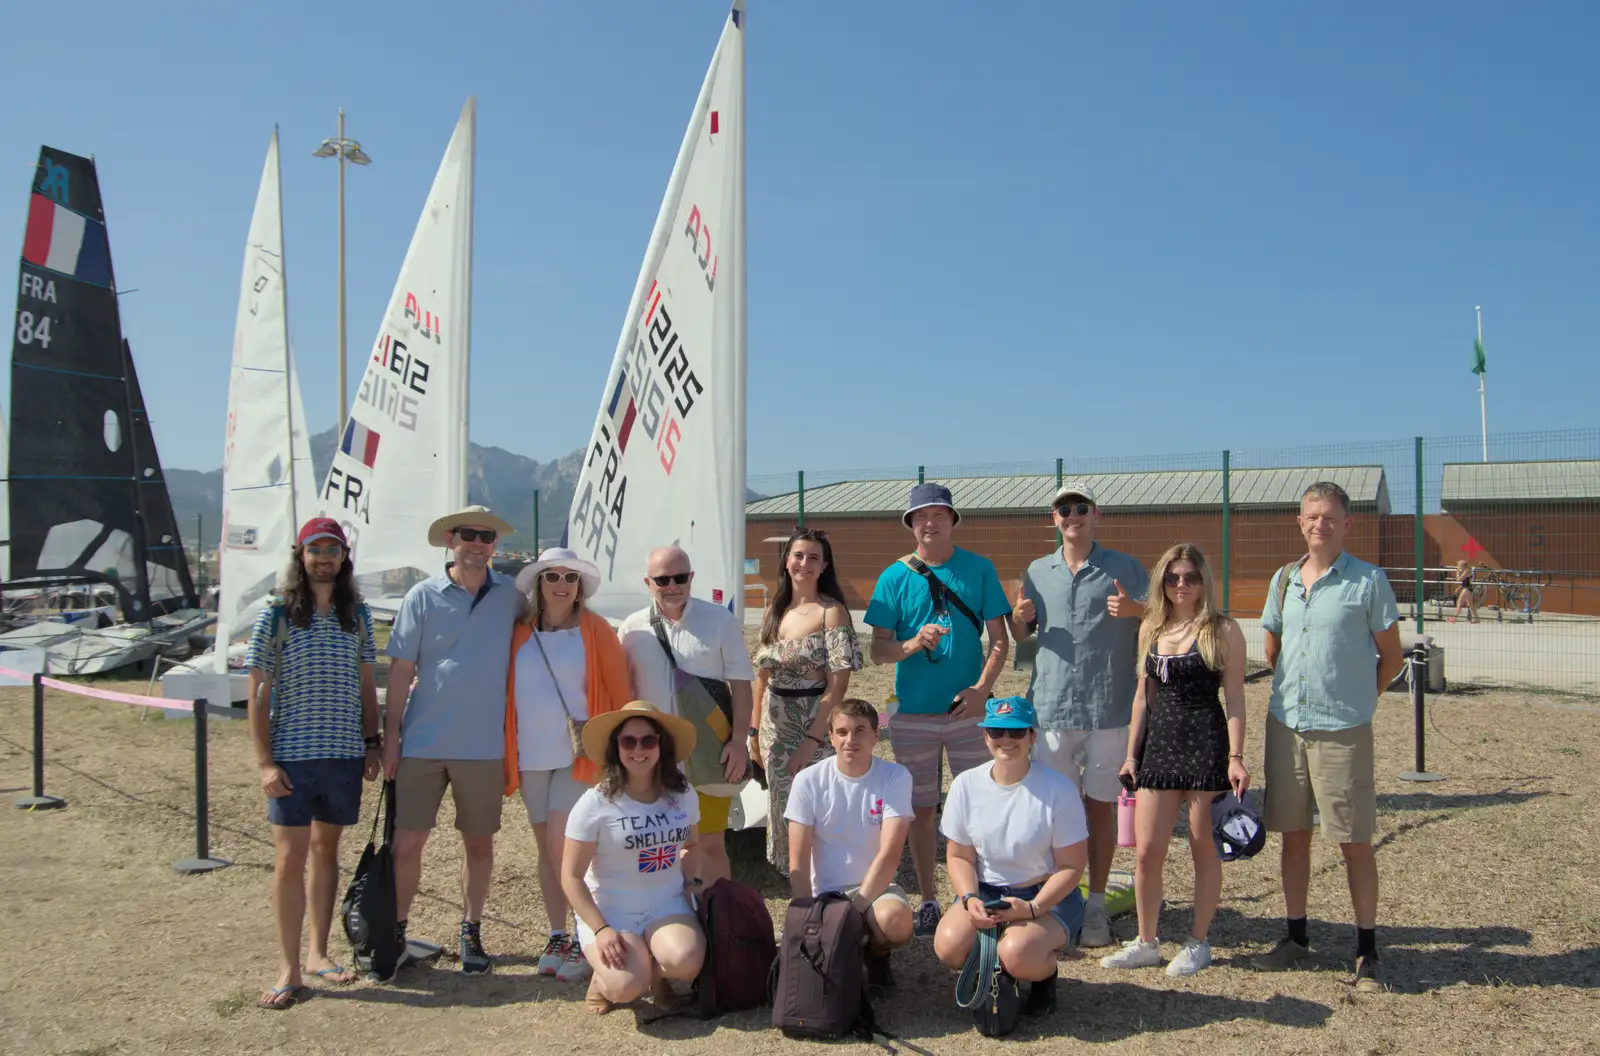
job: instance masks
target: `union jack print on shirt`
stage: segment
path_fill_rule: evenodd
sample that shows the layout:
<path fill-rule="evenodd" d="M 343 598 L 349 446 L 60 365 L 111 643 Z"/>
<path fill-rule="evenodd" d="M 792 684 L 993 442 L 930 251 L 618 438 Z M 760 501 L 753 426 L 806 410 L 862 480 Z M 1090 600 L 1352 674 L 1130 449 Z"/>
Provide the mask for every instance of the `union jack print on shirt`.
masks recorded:
<path fill-rule="evenodd" d="M 678 848 L 676 844 L 645 850 L 641 850 L 638 855 L 638 870 L 642 873 L 651 873 L 665 870 L 671 868 L 677 860 Z"/>

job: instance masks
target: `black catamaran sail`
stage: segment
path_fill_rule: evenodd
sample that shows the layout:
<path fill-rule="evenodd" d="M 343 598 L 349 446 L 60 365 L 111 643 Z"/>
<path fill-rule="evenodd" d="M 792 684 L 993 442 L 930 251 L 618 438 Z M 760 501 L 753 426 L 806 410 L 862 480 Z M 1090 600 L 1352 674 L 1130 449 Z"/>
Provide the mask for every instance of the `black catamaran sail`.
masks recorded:
<path fill-rule="evenodd" d="M 32 184 L 22 257 L 13 347 L 9 467 L 11 588 L 109 582 L 116 590 L 125 622 L 141 622 L 198 604 L 128 346 L 122 336 L 103 209 L 93 160 L 43 147 Z"/>

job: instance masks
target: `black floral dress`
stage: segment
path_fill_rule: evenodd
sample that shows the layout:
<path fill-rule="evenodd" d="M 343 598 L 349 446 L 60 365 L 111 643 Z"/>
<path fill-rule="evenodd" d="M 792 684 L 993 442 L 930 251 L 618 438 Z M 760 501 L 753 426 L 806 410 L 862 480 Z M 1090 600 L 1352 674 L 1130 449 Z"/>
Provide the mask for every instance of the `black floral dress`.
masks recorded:
<path fill-rule="evenodd" d="M 1148 680 L 1146 730 L 1137 770 L 1137 786 L 1160 790 L 1220 791 L 1228 788 L 1228 731 L 1220 693 L 1222 674 L 1208 667 L 1196 644 L 1181 655 L 1158 654 L 1154 649 L 1146 656 L 1145 671 Z"/>

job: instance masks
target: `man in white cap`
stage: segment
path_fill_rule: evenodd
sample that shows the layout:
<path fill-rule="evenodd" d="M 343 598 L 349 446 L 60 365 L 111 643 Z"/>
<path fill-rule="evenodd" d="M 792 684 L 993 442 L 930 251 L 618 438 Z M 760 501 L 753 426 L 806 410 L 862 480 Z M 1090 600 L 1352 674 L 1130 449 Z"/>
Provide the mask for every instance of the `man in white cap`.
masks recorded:
<path fill-rule="evenodd" d="M 395 873 L 399 924 L 403 941 L 408 914 L 420 882 L 422 854 L 447 786 L 451 791 L 464 849 L 462 886 L 465 911 L 459 938 L 462 974 L 482 975 L 493 967 L 482 946 L 479 928 L 493 869 L 493 836 L 499 831 L 502 799 L 506 694 L 512 628 L 524 602 L 512 579 L 491 569 L 498 539 L 514 529 L 484 506 L 472 506 L 432 522 L 429 545 L 448 548 L 454 557 L 441 574 L 411 587 L 399 609 L 387 647 L 389 662 L 383 768 L 396 787 Z"/>
<path fill-rule="evenodd" d="M 1012 612 L 1011 630 L 1020 643 L 1037 633 L 1039 641 L 1028 694 L 1040 724 L 1035 757 L 1070 779 L 1084 797 L 1088 827 L 1089 895 L 1079 942 L 1084 947 L 1110 946 L 1112 939 L 1104 898 L 1116 845 L 1116 807 L 1137 679 L 1137 637 L 1149 575 L 1136 559 L 1102 545 L 1094 539 L 1101 516 L 1093 489 L 1086 482 L 1068 481 L 1059 488 L 1052 502 L 1052 517 L 1063 541 L 1060 549 L 1031 563 L 1022 580 Z"/>

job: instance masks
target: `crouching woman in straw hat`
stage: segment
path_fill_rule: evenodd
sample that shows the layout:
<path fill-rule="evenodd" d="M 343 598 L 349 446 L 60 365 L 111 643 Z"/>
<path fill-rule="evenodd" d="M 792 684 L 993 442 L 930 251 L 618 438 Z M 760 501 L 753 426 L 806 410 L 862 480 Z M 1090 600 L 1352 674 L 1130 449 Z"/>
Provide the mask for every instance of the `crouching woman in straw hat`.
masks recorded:
<path fill-rule="evenodd" d="M 582 949 L 594 972 L 585 1004 L 592 1013 L 606 1013 L 614 1004 L 635 1000 L 648 988 L 659 1005 L 671 1002 L 666 980 L 692 981 L 701 968 L 707 944 L 688 896 L 699 891 L 698 799 L 678 765 L 693 750 L 697 731 L 687 720 L 661 712 L 645 701 L 633 701 L 621 709 L 591 718 L 582 731 L 585 754 L 601 766 L 597 785 L 583 793 L 568 817 L 561 883 L 577 917 Z"/>
<path fill-rule="evenodd" d="M 519 791 L 536 839 L 539 859 L 539 884 L 551 934 L 537 966 L 538 973 L 566 982 L 587 980 L 591 971 L 580 946 L 567 933 L 568 902 L 561 885 L 561 863 L 568 814 L 598 773 L 595 760 L 577 755 L 574 735 L 594 716 L 615 710 L 633 697 L 626 655 L 611 625 L 583 605 L 601 585 L 598 568 L 568 548 L 551 548 L 517 574 L 516 585 L 528 600 L 525 616 L 515 626 L 511 637 L 505 725 L 505 795 Z"/>

